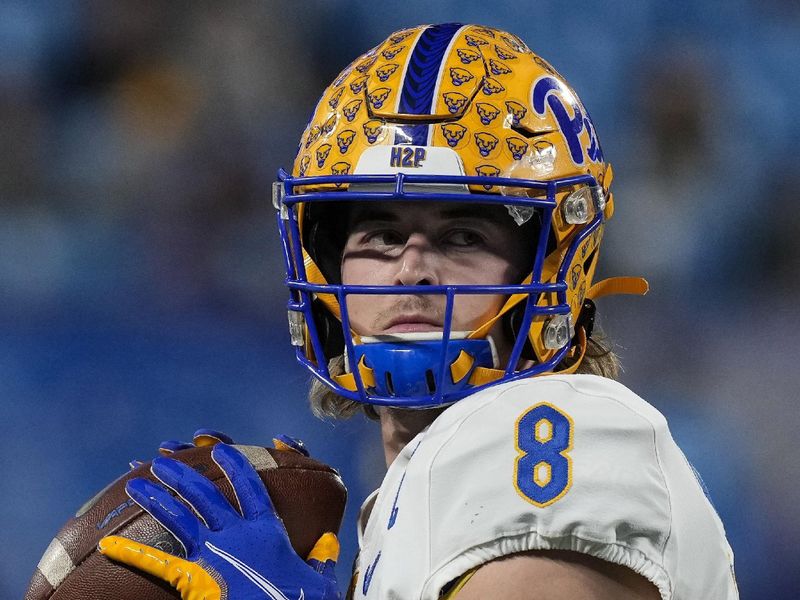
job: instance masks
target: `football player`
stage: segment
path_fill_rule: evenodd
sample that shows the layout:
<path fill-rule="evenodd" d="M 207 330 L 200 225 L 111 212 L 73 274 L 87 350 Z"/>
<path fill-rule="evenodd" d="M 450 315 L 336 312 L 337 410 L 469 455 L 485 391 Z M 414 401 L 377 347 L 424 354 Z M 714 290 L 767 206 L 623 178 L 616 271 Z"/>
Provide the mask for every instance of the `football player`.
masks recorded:
<path fill-rule="evenodd" d="M 399 31 L 349 65 L 323 94 L 302 137 L 292 173 L 282 172 L 273 192 L 288 273 L 290 335 L 299 362 L 313 374 L 312 405 L 317 414 L 344 417 L 362 411 L 380 422 L 388 471 L 380 488 L 363 503 L 358 533 L 360 550 L 349 596 L 369 599 L 571 598 L 722 600 L 737 598 L 732 554 L 720 522 L 691 466 L 671 437 L 663 415 L 617 381 L 617 359 L 594 326 L 595 300 L 610 293 L 644 294 L 647 284 L 639 278 L 594 279 L 605 223 L 613 216 L 612 177 L 588 112 L 564 78 L 515 35 L 489 27 L 443 23 Z M 323 542 L 310 568 L 285 559 L 292 577 L 309 583 L 279 588 L 328 598 L 331 591 L 318 576 L 334 558 Z M 274 554 L 272 562 L 258 556 L 258 544 L 250 544 L 235 557 L 239 565 L 263 564 L 265 581 L 279 577 L 283 548 L 264 543 Z M 172 476 L 173 485 L 197 500 L 210 491 L 202 483 Z M 237 460 L 220 450 L 235 484 Z M 243 598 L 258 597 L 256 587 L 233 586 Z M 153 490 L 140 490 L 136 499 L 147 504 Z M 104 551 L 141 567 L 129 554 Z M 228 540 L 249 535 L 242 524 Z M 252 526 L 252 536 L 266 535 L 268 528 Z M 269 513 L 259 491 L 258 510 Z"/>

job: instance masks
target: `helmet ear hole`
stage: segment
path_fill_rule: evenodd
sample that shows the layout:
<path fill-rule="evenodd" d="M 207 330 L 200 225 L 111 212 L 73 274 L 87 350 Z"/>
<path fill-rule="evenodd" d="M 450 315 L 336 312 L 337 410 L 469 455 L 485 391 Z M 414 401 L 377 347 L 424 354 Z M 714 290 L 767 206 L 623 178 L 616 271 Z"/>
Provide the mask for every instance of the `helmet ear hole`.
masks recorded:
<path fill-rule="evenodd" d="M 595 323 L 596 307 L 595 303 L 587 297 L 584 302 L 576 324 L 576 329 L 583 328 L 585 333 L 586 339 L 590 339 L 593 332 Z"/>
<path fill-rule="evenodd" d="M 350 202 L 323 203 L 319 206 L 306 205 L 306 212 L 303 235 L 303 246 L 322 273 L 328 283 L 333 284 L 341 284 L 341 259 L 347 235 L 346 227 Z"/>
<path fill-rule="evenodd" d="M 524 316 L 525 308 L 528 302 L 524 302 L 519 304 L 505 314 L 502 320 L 503 333 L 511 340 L 515 343 L 520 333 L 520 330 Z M 521 355 L 522 359 L 535 361 L 538 360 L 530 341 L 526 336 L 526 340 L 523 347 Z"/>
<path fill-rule="evenodd" d="M 319 300 L 314 300 L 312 307 L 312 312 L 322 346 L 325 360 L 327 361 L 334 357 L 341 355 L 345 345 L 342 324 Z"/>

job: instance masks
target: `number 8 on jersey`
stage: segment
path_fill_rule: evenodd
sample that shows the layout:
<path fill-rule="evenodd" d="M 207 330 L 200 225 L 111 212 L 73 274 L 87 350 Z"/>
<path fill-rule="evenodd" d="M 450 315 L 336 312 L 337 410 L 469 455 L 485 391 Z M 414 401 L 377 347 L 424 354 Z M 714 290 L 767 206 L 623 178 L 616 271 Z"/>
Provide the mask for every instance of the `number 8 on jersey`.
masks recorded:
<path fill-rule="evenodd" d="M 515 462 L 514 481 L 518 493 L 526 500 L 539 507 L 548 506 L 563 497 L 570 488 L 572 480 L 572 463 L 568 453 L 572 449 L 573 437 L 573 421 L 569 416 L 552 405 L 546 402 L 535 405 L 526 411 L 517 419 L 515 432 L 516 448 L 519 452 Z"/>

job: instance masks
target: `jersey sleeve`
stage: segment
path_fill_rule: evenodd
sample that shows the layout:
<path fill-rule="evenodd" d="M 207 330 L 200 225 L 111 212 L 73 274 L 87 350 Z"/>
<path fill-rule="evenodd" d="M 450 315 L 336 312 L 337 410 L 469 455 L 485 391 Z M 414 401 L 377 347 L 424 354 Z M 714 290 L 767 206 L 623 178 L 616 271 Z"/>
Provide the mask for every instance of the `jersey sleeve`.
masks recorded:
<path fill-rule="evenodd" d="M 732 557 L 721 524 L 688 462 L 672 439 L 663 415 L 619 383 L 595 376 L 550 376 L 505 385 L 485 396 L 479 394 L 448 409 L 431 427 L 419 452 L 423 455 L 409 463 L 408 486 L 427 491 L 427 515 L 429 574 L 422 596 L 426 597 L 469 570 L 498 557 L 528 550 L 559 549 L 581 552 L 628 567 L 655 583 L 664 599 L 727 599 L 736 597 L 731 569 Z"/>

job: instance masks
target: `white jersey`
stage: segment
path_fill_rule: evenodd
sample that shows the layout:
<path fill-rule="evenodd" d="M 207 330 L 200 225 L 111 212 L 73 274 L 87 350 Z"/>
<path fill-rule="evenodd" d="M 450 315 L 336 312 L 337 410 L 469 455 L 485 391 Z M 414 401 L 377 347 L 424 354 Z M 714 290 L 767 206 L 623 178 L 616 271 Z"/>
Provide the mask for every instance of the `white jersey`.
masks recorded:
<path fill-rule="evenodd" d="M 592 375 L 553 375 L 498 385 L 455 403 L 405 447 L 390 467 L 379 490 L 366 501 L 362 511 L 371 511 L 365 527 L 359 527 L 360 552 L 354 599 L 436 600 L 445 586 L 468 571 L 495 558 L 527 550 L 558 549 L 577 551 L 628 567 L 656 584 L 664 600 L 729 600 L 738 598 L 733 572 L 733 557 L 721 523 L 693 470 L 669 433 L 666 421 L 658 411 L 618 382 Z"/>

